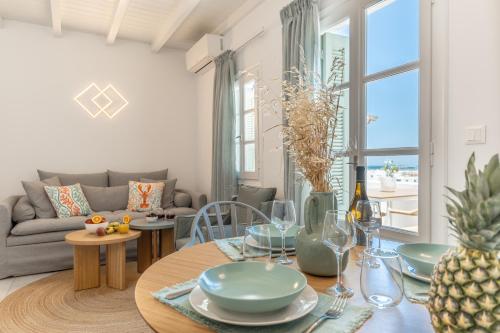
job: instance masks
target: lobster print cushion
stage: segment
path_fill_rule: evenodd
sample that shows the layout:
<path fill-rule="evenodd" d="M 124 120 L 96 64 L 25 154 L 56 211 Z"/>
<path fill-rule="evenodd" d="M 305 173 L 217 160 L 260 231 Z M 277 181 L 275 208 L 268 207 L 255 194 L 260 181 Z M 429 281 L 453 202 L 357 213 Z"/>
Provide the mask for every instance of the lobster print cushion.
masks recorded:
<path fill-rule="evenodd" d="M 65 218 L 73 216 L 83 216 L 90 215 L 92 211 L 79 183 L 67 186 L 43 186 L 56 212 L 58 218 Z"/>
<path fill-rule="evenodd" d="M 146 183 L 134 181 L 129 181 L 129 196 L 128 205 L 127 209 L 133 211 L 148 211 L 156 209 L 161 207 L 162 201 L 162 197 L 165 184 L 163 182 L 155 183 Z"/>

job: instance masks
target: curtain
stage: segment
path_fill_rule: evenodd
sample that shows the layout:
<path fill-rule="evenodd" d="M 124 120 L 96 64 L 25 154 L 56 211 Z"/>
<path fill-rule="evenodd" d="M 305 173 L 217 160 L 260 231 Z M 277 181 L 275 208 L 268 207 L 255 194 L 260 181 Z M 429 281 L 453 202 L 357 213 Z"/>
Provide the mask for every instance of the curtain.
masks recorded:
<path fill-rule="evenodd" d="M 318 2 L 315 0 L 295 0 L 281 10 L 282 34 L 283 80 L 289 81 L 293 83 L 294 78 L 290 73 L 291 68 L 296 68 L 301 72 L 305 65 L 311 71 L 319 73 L 320 49 L 319 24 L 319 15 Z M 289 155 L 285 148 L 284 150 L 284 188 L 285 198 L 289 200 L 294 200 L 297 211 L 297 216 L 301 217 L 302 197 L 302 187 L 297 180 L 296 174 L 296 170 L 293 159 Z M 286 123 L 285 116 L 282 121 Z"/>
<path fill-rule="evenodd" d="M 215 67 L 213 113 L 212 170 L 212 181 L 211 200 L 215 201 L 230 200 L 237 187 L 237 177 L 235 165 L 235 135 L 234 112 L 235 103 L 234 98 L 235 67 L 234 60 L 234 51 L 227 51 L 215 58 Z"/>

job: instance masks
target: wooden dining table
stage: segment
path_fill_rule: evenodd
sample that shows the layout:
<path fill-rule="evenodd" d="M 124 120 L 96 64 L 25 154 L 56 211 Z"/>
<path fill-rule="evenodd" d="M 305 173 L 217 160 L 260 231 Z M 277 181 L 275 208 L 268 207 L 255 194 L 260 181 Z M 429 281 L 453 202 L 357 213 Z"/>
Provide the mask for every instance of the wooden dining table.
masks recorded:
<path fill-rule="evenodd" d="M 135 300 L 139 311 L 145 321 L 154 331 L 164 333 L 177 333 L 181 332 L 198 333 L 212 332 L 209 328 L 193 321 L 174 309 L 154 299 L 151 293 L 168 286 L 198 277 L 205 269 L 231 261 L 217 247 L 214 243 L 210 242 L 194 246 L 174 253 L 158 261 L 147 269 L 138 280 L 135 291 Z M 417 333 L 433 332 L 429 315 L 425 306 L 412 303 L 404 299 L 397 307 L 380 310 L 374 308 L 373 315 L 357 332 L 400 333 Z M 354 295 L 348 302 L 357 305 L 366 305 L 360 290 L 360 268 L 351 258 L 344 273 L 344 281 L 346 286 L 351 287 L 354 291 Z M 337 282 L 335 278 L 319 277 L 306 274 L 309 283 L 317 292 L 323 292 Z M 293 267 L 299 269 L 294 262 Z"/>

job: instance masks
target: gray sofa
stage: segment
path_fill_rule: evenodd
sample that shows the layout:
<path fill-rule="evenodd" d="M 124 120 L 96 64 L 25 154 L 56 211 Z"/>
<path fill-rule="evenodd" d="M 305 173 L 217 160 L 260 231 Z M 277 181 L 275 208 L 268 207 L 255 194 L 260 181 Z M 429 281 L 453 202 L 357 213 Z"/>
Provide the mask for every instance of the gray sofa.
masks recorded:
<path fill-rule="evenodd" d="M 16 276 L 46 272 L 72 268 L 73 262 L 72 246 L 65 243 L 64 238 L 66 234 L 75 230 L 84 229 L 84 220 L 88 218 L 83 216 L 64 218 L 36 218 L 17 223 L 13 221 L 13 209 L 23 196 L 10 196 L 0 202 L 0 279 L 10 276 Z M 205 195 L 184 190 L 176 189 L 174 196 L 174 206 L 164 210 L 178 216 L 191 216 L 196 213 L 198 209 L 206 204 L 207 200 Z M 128 214 L 135 218 L 146 216 L 146 212 L 132 212 L 125 210 L 117 210 L 115 211 L 101 211 L 95 212 L 104 216 L 109 220 L 119 220 L 123 215 Z M 92 186 L 104 185 L 101 183 L 89 182 L 85 175 L 78 175 L 74 178 L 64 180 L 64 174 L 60 181 L 65 185 L 75 182 L 86 182 Z M 136 254 L 136 241 L 127 242 L 127 258 L 134 258 Z M 122 173 L 124 182 L 131 175 Z M 100 251 L 105 251 L 103 246 Z"/>

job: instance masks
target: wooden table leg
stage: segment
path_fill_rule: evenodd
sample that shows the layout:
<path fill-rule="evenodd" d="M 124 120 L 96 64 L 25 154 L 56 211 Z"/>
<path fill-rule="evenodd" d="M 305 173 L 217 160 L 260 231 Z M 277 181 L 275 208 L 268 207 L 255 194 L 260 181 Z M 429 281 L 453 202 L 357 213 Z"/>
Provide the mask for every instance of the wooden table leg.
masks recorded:
<path fill-rule="evenodd" d="M 152 263 L 152 232 L 149 230 L 142 230 L 141 233 L 141 237 L 137 239 L 137 258 L 138 256 L 137 268 L 139 273 L 143 273 Z"/>
<path fill-rule="evenodd" d="M 161 232 L 160 244 L 161 252 L 161 257 L 163 257 L 175 252 L 174 230 L 175 229 L 172 228 L 168 229 L 162 229 Z"/>
<path fill-rule="evenodd" d="M 107 286 L 113 288 L 122 290 L 126 289 L 126 276 L 125 272 L 126 266 L 126 257 L 125 242 L 121 242 L 114 244 L 110 244 L 106 246 L 107 253 L 106 264 L 106 272 Z"/>
<path fill-rule="evenodd" d="M 100 264 L 99 245 L 96 246 L 74 246 L 74 290 L 76 291 L 86 289 L 100 287 Z"/>
<path fill-rule="evenodd" d="M 158 230 L 153 230 L 152 233 L 152 244 L 153 256 L 152 261 L 155 262 L 158 260 L 158 252 L 159 254 L 158 245 L 158 240 L 159 236 L 158 234 Z"/>

